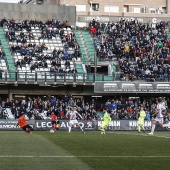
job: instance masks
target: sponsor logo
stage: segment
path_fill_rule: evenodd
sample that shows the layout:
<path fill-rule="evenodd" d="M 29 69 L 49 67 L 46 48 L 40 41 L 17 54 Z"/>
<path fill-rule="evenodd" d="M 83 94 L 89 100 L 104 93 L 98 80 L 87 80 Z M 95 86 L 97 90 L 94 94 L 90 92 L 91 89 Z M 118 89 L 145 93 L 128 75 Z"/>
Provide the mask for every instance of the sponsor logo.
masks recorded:
<path fill-rule="evenodd" d="M 52 127 L 51 122 L 36 122 L 36 128 L 51 128 Z"/>
<path fill-rule="evenodd" d="M 20 128 L 15 126 L 17 125 L 10 124 L 6 125 L 8 124 L 4 124 L 2 125 L 1 123 L 0 128 L 1 129 L 17 129 Z"/>
<path fill-rule="evenodd" d="M 108 126 L 110 126 L 113 127 L 111 126 L 116 127 L 120 127 L 120 121 L 111 121 Z M 103 121 L 98 121 L 98 126 L 102 126 L 101 125 Z"/>
<path fill-rule="evenodd" d="M 129 125 L 128 123 L 129 130 L 137 130 L 138 125 L 138 121 L 129 121 Z M 145 121 L 144 124 L 145 129 L 146 129 L 150 130 L 152 125 L 151 121 Z"/>

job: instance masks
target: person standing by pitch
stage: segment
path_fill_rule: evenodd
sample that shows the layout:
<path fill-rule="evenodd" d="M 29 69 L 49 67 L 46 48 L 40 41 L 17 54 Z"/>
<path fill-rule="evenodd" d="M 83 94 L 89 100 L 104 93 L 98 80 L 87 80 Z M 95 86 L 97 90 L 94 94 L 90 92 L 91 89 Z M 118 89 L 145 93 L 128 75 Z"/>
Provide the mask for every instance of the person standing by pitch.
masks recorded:
<path fill-rule="evenodd" d="M 111 122 L 111 118 L 109 114 L 108 113 L 106 108 L 103 109 L 104 115 L 104 117 L 102 119 L 103 121 L 99 129 L 100 129 L 101 133 L 101 134 L 105 134 L 105 129 L 109 124 Z"/>
<path fill-rule="evenodd" d="M 146 112 L 144 110 L 143 106 L 141 106 L 139 115 L 138 120 L 138 133 L 140 133 L 141 127 L 143 131 L 145 134 L 144 121 L 144 120 L 146 116 Z"/>

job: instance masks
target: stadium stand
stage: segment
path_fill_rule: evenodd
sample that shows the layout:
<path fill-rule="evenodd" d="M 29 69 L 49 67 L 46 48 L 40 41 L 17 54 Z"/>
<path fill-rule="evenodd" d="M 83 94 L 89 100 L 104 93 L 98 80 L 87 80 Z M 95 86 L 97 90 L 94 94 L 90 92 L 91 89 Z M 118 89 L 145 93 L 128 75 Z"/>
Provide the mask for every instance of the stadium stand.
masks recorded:
<path fill-rule="evenodd" d="M 16 22 L 13 20 L 7 20 L 4 24 L 3 29 L 0 29 L 1 48 L 2 50 L 0 64 L 2 70 L 0 73 L 7 74 L 9 79 L 8 80 L 17 79 L 25 81 L 26 75 L 29 80 L 34 81 L 36 78 L 39 83 L 46 78 L 46 81 L 51 82 L 57 81 L 61 83 L 65 73 L 66 80 L 72 82 L 76 79 L 77 82 L 90 82 L 99 81 L 103 82 L 108 81 L 118 80 L 125 81 L 146 81 L 150 82 L 159 81 L 165 81 L 169 78 L 170 68 L 168 57 L 170 44 L 165 28 L 165 23 L 161 22 L 153 29 L 149 23 L 143 24 L 133 21 L 127 21 L 121 20 L 117 23 L 112 23 L 104 24 L 94 20 L 89 25 L 89 31 L 81 30 L 75 30 L 61 23 L 57 26 L 54 26 L 51 20 L 44 22 L 31 20 L 31 21 Z M 107 106 L 112 119 L 136 119 L 140 105 L 146 105 L 145 108 L 151 115 L 153 111 L 151 99 L 147 97 L 146 101 L 138 99 L 128 100 L 115 98 L 99 105 L 94 102 L 88 103 L 82 100 L 73 99 L 71 95 L 63 95 L 58 98 L 49 96 L 45 101 L 40 98 L 32 98 L 22 99 L 19 103 L 15 100 L 2 103 L 2 108 L 7 110 L 1 116 L 6 119 L 18 118 L 20 111 L 26 111 L 29 118 L 34 115 L 36 119 L 47 119 L 53 110 L 57 116 L 61 118 L 65 118 L 65 114 L 70 106 L 75 106 L 79 111 L 84 119 L 92 120 L 93 119 L 99 119 L 102 115 L 102 110 L 103 106 Z M 110 65 L 113 75 L 91 74 L 91 65 L 94 65 L 94 53 L 97 53 L 97 64 L 101 64 L 108 61 L 114 63 L 114 65 Z M 152 99 L 153 105 L 154 109 L 155 103 Z M 59 73 L 56 77 L 53 75 Z M 16 70 L 19 74 L 15 74 Z M 167 104 L 170 99 L 167 99 Z"/>
<path fill-rule="evenodd" d="M 50 20 L 45 23 L 38 21 L 24 21 L 21 23 L 17 23 L 12 20 L 7 20 L 4 24 L 5 35 L 8 41 L 10 46 L 13 57 L 13 60 L 11 58 L 11 54 L 7 48 L 5 47 L 7 54 L 7 63 L 11 71 L 15 72 L 17 70 L 19 73 L 17 78 L 25 80 L 25 73 L 26 71 L 29 79 L 35 79 L 35 71 L 37 74 L 37 78 L 41 80 L 45 75 L 45 73 L 49 75 L 49 80 L 54 80 L 53 73 L 66 73 L 70 74 L 73 73 L 77 73 L 77 69 L 78 67 L 78 72 L 83 73 L 83 69 L 80 64 L 76 65 L 74 61 L 81 61 L 80 57 L 81 57 L 78 44 L 75 39 L 73 31 L 70 27 L 67 27 L 63 24 L 59 24 L 58 26 L 54 26 Z M 72 75 L 67 77 L 69 80 L 74 78 Z M 12 62 L 14 60 L 15 62 L 16 70 L 15 68 Z M 7 46 L 6 42 L 3 44 Z M 4 39 L 5 37 L 0 37 Z"/>
<path fill-rule="evenodd" d="M 60 80 L 65 73 L 65 80 L 70 81 L 76 80 L 81 81 L 85 78 L 88 82 L 97 81 L 110 81 L 114 80 L 127 81 L 137 81 L 137 80 L 150 82 L 159 81 L 169 81 L 170 66 L 169 63 L 169 44 L 168 33 L 165 32 L 166 23 L 163 20 L 154 27 L 149 23 L 145 24 L 139 23 L 136 21 L 127 21 L 122 19 L 119 23 L 110 22 L 106 24 L 93 20 L 89 25 L 89 31 L 81 30 L 75 30 L 58 21 L 58 25 L 53 24 L 52 20 L 48 20 L 47 22 L 35 21 L 25 21 L 16 23 L 14 20 L 7 20 L 4 23 L 4 32 L 2 28 L 0 32 L 2 47 L 5 53 L 5 63 L 2 59 L 2 70 L 4 73 L 2 77 L 6 76 L 12 80 L 16 79 L 21 81 L 25 81 L 26 78 L 31 81 L 37 80 L 39 82 L 45 79 L 52 82 Z M 112 63 L 111 67 L 112 75 L 108 75 L 96 74 L 95 76 L 91 74 L 83 76 L 83 74 L 91 73 L 91 65 L 94 65 L 95 53 L 97 54 L 97 64 L 103 65 L 101 62 L 108 61 Z M 60 74 L 55 78 L 55 73 Z M 10 54 L 9 47 L 10 46 L 11 53 Z M 17 69 L 17 75 L 15 73 Z M 5 35 L 7 39 L 6 42 Z"/>
<path fill-rule="evenodd" d="M 154 28 L 151 23 L 141 23 L 135 20 L 133 21 L 128 21 L 121 19 L 120 22 L 114 23 L 115 22 L 104 24 L 106 23 L 100 23 L 93 19 L 89 24 L 89 31 L 93 37 L 93 41 L 95 46 L 98 59 L 102 61 L 108 61 L 118 62 L 118 66 L 121 72 L 115 75 L 115 80 L 128 81 L 140 80 L 141 81 L 143 80 L 151 82 L 158 81 L 165 81 L 169 80 L 169 68 L 170 70 L 169 61 L 169 42 L 166 31 L 165 32 L 166 25 L 165 21 L 158 22 Z M 93 31 L 95 27 L 96 31 Z"/>

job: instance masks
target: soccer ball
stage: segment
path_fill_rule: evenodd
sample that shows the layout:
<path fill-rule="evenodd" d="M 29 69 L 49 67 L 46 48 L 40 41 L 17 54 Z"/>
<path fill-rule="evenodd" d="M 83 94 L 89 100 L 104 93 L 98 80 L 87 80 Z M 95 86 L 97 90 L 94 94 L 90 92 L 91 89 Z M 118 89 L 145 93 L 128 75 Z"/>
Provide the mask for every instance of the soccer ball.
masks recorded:
<path fill-rule="evenodd" d="M 52 128 L 50 131 L 51 134 L 55 132 L 54 131 Z"/>

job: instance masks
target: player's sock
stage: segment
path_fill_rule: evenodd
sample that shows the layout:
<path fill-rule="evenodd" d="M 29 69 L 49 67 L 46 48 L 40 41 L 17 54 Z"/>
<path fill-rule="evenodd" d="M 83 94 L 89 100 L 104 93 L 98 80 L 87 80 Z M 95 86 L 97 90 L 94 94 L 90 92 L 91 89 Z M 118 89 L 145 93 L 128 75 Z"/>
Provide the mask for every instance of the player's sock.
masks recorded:
<path fill-rule="evenodd" d="M 143 125 L 142 128 L 145 133 L 145 129 Z"/>
<path fill-rule="evenodd" d="M 139 125 L 138 127 L 138 132 L 140 132 L 140 128 L 141 129 Z"/>
<path fill-rule="evenodd" d="M 84 131 L 82 127 L 80 127 L 81 131 L 83 132 Z"/>
<path fill-rule="evenodd" d="M 155 124 L 152 125 L 151 133 L 154 133 L 155 128 Z"/>
<path fill-rule="evenodd" d="M 71 131 L 71 127 L 68 128 L 69 134 Z"/>
<path fill-rule="evenodd" d="M 26 133 L 28 134 L 32 134 L 28 128 L 26 128 Z"/>

